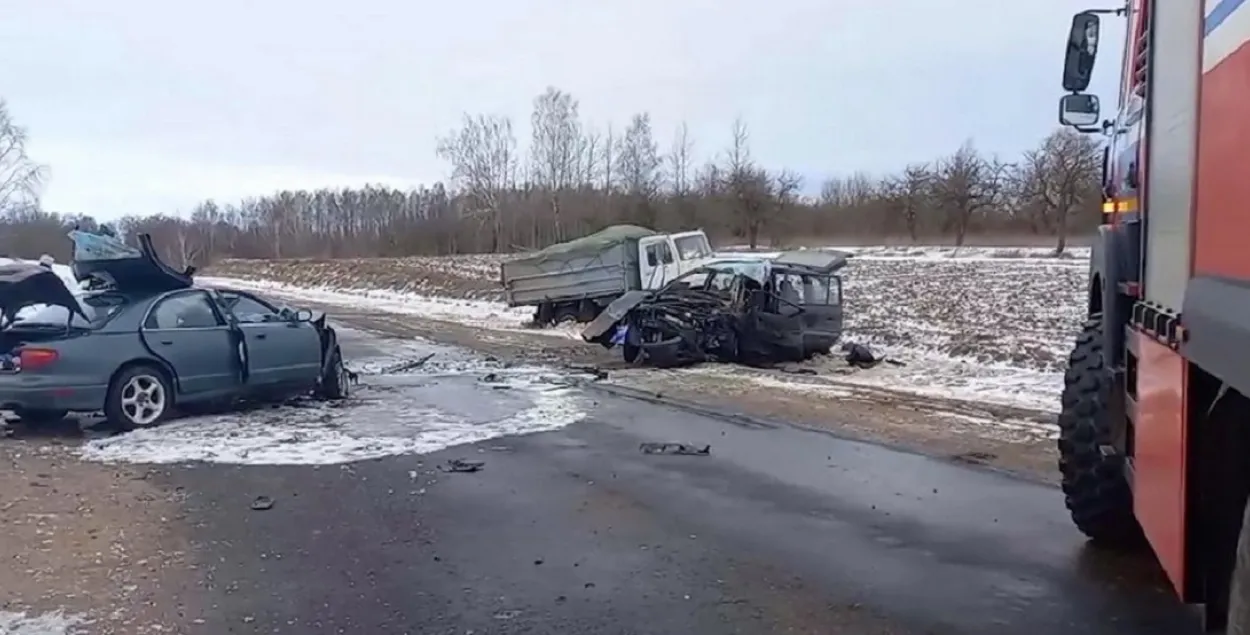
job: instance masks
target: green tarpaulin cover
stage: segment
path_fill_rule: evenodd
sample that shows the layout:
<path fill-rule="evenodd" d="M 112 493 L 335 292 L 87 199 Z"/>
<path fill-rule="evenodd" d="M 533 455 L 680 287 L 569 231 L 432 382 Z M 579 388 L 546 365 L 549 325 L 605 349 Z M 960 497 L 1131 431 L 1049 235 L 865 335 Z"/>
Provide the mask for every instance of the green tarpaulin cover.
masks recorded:
<path fill-rule="evenodd" d="M 655 235 L 657 232 L 640 226 L 630 225 L 614 225 L 592 234 L 566 242 L 553 245 L 527 256 L 526 259 L 543 260 L 580 254 L 593 254 L 601 252 L 625 242 Z"/>

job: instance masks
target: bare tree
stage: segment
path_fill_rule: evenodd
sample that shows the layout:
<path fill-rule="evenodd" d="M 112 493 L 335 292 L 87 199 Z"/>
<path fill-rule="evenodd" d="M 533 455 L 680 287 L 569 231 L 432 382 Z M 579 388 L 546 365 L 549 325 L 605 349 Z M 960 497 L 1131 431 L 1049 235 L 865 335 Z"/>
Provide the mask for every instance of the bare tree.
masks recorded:
<path fill-rule="evenodd" d="M 682 121 L 675 133 L 670 151 L 666 156 L 669 167 L 673 195 L 680 198 L 689 195 L 691 188 L 691 173 L 693 161 L 694 142 L 690 135 L 688 125 Z"/>
<path fill-rule="evenodd" d="M 1038 148 L 1026 152 L 1020 166 L 1021 193 L 1026 202 L 1032 202 L 1046 223 L 1053 226 L 1057 238 L 1056 253 L 1063 253 L 1066 249 L 1071 217 L 1082 207 L 1091 207 L 1101 200 L 1099 172 L 1101 154 L 1098 144 L 1089 137 L 1065 128 L 1057 130 L 1046 138 Z"/>
<path fill-rule="evenodd" d="M 977 215 L 997 203 L 1002 190 L 1004 171 L 1004 166 L 980 156 L 970 141 L 953 154 L 938 163 L 938 177 L 935 183 L 935 193 L 944 210 L 943 231 L 953 234 L 957 246 L 963 245 L 972 221 Z"/>
<path fill-rule="evenodd" d="M 659 193 L 663 180 L 660 157 L 657 144 L 653 136 L 649 114 L 641 113 L 634 116 L 629 126 L 624 132 L 617 157 L 617 170 L 620 176 L 624 190 L 634 208 L 634 221 L 643 225 L 654 226 L 657 219 L 654 203 Z"/>
<path fill-rule="evenodd" d="M 545 92 L 534 100 L 534 108 L 531 119 L 532 126 L 531 159 L 531 178 L 536 186 L 546 191 L 550 201 L 555 241 L 564 240 L 564 222 L 561 207 L 561 195 L 574 187 L 579 179 L 579 163 L 582 147 L 582 132 L 578 114 L 579 104 L 572 96 L 550 86 Z"/>
<path fill-rule="evenodd" d="M 5 213 L 17 208 L 38 207 L 40 190 L 46 176 L 46 168 L 30 159 L 26 151 L 27 133 L 26 129 L 16 124 L 9 112 L 7 103 L 0 98 L 0 213 Z"/>
<path fill-rule="evenodd" d="M 503 220 L 501 211 L 507 189 L 514 183 L 518 166 L 516 142 L 511 121 L 503 117 L 481 115 L 471 116 L 466 114 L 461 128 L 439 140 L 437 154 L 452 164 L 452 180 L 466 192 L 468 206 L 467 215 L 481 219 L 480 224 L 490 224 L 490 251 L 499 252 L 503 246 Z"/>

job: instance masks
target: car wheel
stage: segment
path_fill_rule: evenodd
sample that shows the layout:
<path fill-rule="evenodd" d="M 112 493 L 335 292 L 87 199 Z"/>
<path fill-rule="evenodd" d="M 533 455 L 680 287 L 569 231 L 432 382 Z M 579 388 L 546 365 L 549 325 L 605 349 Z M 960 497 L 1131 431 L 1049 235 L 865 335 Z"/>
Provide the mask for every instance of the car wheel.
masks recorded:
<path fill-rule="evenodd" d="M 106 402 L 105 413 L 108 421 L 119 429 L 128 431 L 140 428 L 154 427 L 164 420 L 171 410 L 172 402 L 172 390 L 163 373 L 155 367 L 144 365 L 128 368 L 118 375 L 110 386 Z"/>
<path fill-rule="evenodd" d="M 15 411 L 15 415 L 19 418 L 22 423 L 29 425 L 44 425 L 58 422 L 64 419 L 68 414 L 68 410 L 52 409 L 24 409 Z"/>
<path fill-rule="evenodd" d="M 342 400 L 349 397 L 350 389 L 350 376 L 342 358 L 341 350 L 336 348 L 329 367 L 322 382 L 321 392 L 323 398 L 331 400 Z"/>

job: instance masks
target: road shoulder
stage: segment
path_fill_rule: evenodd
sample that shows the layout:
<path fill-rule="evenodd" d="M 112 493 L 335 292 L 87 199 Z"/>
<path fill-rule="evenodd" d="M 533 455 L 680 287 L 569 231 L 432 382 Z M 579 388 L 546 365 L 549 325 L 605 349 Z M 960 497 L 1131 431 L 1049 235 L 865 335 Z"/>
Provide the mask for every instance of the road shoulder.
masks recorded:
<path fill-rule="evenodd" d="M 198 609 L 190 601 L 182 573 L 194 569 L 190 546 L 181 536 L 180 491 L 161 488 L 151 480 L 152 473 L 146 469 L 85 462 L 74 452 L 79 438 L 8 438 L 0 442 L 0 464 L 6 477 L 0 491 L 0 560 L 6 564 L 0 568 L 0 633 L 61 635 L 74 625 L 91 632 L 133 635 L 179 632 L 173 625 L 181 624 Z"/>

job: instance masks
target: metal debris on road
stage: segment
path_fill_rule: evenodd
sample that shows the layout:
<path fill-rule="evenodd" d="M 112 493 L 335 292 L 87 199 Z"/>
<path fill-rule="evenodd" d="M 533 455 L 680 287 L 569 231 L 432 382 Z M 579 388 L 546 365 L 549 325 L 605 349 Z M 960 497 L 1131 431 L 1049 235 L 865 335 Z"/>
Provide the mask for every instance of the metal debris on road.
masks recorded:
<path fill-rule="evenodd" d="M 484 468 L 485 462 L 480 460 L 458 459 L 451 459 L 438 468 L 445 472 L 461 472 L 466 473 L 477 472 Z"/>
<path fill-rule="evenodd" d="M 710 445 L 705 445 L 701 447 L 682 443 L 669 443 L 648 442 L 640 444 L 640 451 L 645 454 L 663 454 L 682 455 L 705 456 L 710 455 Z"/>
<path fill-rule="evenodd" d="M 257 496 L 252 502 L 250 508 L 255 511 L 263 511 L 272 509 L 274 505 L 274 501 L 270 498 L 266 496 Z"/>
<path fill-rule="evenodd" d="M 423 357 L 398 363 L 384 369 L 381 374 L 397 374 L 406 372 L 410 372 L 419 368 L 435 356 L 435 353 L 429 353 Z"/>

